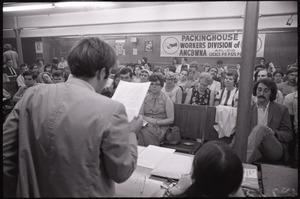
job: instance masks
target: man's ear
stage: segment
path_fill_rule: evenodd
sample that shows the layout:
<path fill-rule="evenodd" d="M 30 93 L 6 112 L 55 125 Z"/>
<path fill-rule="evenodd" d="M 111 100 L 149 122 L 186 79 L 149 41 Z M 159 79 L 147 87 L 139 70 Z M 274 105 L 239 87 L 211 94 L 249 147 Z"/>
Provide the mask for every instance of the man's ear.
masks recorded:
<path fill-rule="evenodd" d="M 105 68 L 100 69 L 102 70 L 97 70 L 96 75 L 98 80 L 101 79 L 103 80 L 105 78 L 106 74 Z"/>

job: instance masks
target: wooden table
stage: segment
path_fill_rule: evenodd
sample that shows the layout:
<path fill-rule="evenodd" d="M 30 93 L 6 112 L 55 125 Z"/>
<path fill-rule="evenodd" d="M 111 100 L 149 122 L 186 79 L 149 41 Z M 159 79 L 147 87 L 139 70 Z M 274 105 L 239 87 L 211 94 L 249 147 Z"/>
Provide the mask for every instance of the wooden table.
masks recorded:
<path fill-rule="evenodd" d="M 280 166 L 265 164 L 261 164 L 262 181 L 263 185 L 264 195 L 268 197 L 274 196 L 272 191 L 277 187 L 281 188 L 282 187 L 289 187 L 294 188 L 297 192 L 298 188 L 298 170 L 296 169 Z"/>

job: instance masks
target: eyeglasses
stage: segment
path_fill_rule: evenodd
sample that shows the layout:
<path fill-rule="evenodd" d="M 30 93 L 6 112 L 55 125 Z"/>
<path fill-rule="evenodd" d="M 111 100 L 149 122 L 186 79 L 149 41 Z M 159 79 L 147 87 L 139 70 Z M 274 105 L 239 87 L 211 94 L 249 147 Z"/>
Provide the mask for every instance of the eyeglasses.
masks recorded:
<path fill-rule="evenodd" d="M 160 83 L 152 82 L 151 81 L 151 86 L 161 86 L 161 84 Z"/>

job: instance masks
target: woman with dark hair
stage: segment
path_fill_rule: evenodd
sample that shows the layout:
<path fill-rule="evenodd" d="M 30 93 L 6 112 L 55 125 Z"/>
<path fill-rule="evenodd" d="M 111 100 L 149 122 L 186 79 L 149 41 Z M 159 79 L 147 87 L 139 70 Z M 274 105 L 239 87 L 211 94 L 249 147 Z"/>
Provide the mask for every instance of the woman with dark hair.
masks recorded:
<path fill-rule="evenodd" d="M 133 72 L 133 77 L 132 82 L 140 82 L 140 73 L 142 69 L 142 66 L 138 64 L 137 63 L 134 67 Z"/>
<path fill-rule="evenodd" d="M 44 67 L 45 67 L 44 63 L 44 59 L 40 58 L 38 58 L 36 59 L 36 63 L 38 67 L 39 72 L 38 70 L 39 73 L 44 72 Z"/>
<path fill-rule="evenodd" d="M 176 66 L 174 67 L 176 68 L 175 71 L 179 65 L 180 65 L 179 61 L 177 57 L 174 57 L 172 60 L 172 66 Z"/>
<path fill-rule="evenodd" d="M 211 141 L 204 144 L 196 153 L 194 157 L 192 173 L 189 180 L 189 176 L 183 176 L 179 181 L 177 185 L 169 189 L 164 195 L 170 196 L 187 197 L 222 197 L 222 198 L 231 196 L 234 197 L 243 197 L 244 195 L 241 186 L 242 181 L 243 177 L 243 167 L 241 162 L 239 158 L 229 146 L 225 143 L 218 141 Z"/>
<path fill-rule="evenodd" d="M 147 124 L 137 133 L 138 145 L 144 146 L 153 145 L 158 146 L 163 141 L 166 131 L 171 123 L 172 125 L 174 121 L 174 106 L 170 98 L 165 94 L 161 91 L 164 85 L 164 78 L 162 74 L 158 73 L 155 73 L 151 75 L 149 80 L 151 83 L 149 91 L 145 98 L 140 114 L 142 115 L 144 120 Z"/>
<path fill-rule="evenodd" d="M 215 97 L 214 106 L 222 105 L 224 106 L 228 106 L 237 107 L 238 89 L 235 85 L 237 82 L 237 76 L 236 74 L 231 72 L 227 72 L 225 76 L 225 82 L 224 80 L 225 86 L 225 88 L 221 89 Z"/>

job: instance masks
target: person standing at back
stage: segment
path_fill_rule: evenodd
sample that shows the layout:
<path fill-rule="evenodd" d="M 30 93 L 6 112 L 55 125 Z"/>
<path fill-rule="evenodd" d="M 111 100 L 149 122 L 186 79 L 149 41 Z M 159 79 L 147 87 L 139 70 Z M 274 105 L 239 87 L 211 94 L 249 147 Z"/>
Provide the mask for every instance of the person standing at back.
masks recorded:
<path fill-rule="evenodd" d="M 3 48 L 3 59 L 4 63 L 7 59 L 11 59 L 13 62 L 13 67 L 14 69 L 18 69 L 19 59 L 17 52 L 13 51 L 12 49 L 12 45 L 10 44 L 5 44 Z"/>
<path fill-rule="evenodd" d="M 109 45 L 98 38 L 83 38 L 73 46 L 68 57 L 68 61 L 73 77 L 64 83 L 56 84 L 42 84 L 29 88 L 8 117 L 3 127 L 3 183 L 4 197 L 106 197 L 113 196 L 115 192 L 114 182 L 120 183 L 126 181 L 136 168 L 137 158 L 137 141 L 136 134 L 142 126 L 142 117 L 134 118 L 129 124 L 124 105 L 100 94 L 110 74 L 110 69 L 115 66 L 117 57 L 114 51 Z"/>

